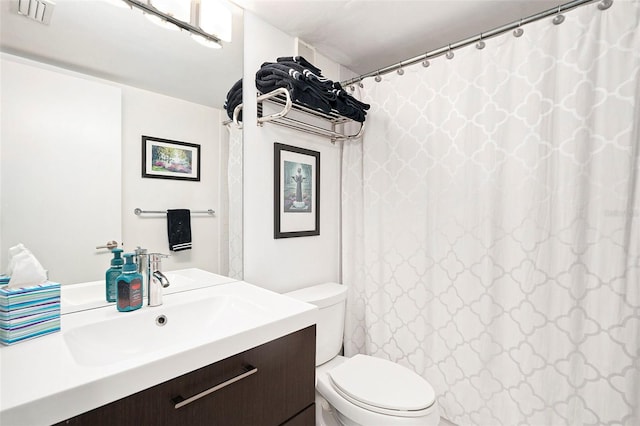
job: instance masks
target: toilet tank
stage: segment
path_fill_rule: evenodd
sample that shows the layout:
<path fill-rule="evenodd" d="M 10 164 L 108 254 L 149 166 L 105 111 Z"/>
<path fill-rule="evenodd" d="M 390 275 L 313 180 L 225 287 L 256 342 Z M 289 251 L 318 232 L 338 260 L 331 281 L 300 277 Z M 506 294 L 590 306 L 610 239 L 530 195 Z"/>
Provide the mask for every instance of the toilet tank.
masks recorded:
<path fill-rule="evenodd" d="M 305 288 L 284 294 L 298 300 L 315 305 L 319 308 L 319 313 L 316 328 L 316 366 L 320 365 L 332 359 L 340 353 L 342 347 L 347 293 L 347 287 L 343 285 L 335 283 L 325 283 Z"/>

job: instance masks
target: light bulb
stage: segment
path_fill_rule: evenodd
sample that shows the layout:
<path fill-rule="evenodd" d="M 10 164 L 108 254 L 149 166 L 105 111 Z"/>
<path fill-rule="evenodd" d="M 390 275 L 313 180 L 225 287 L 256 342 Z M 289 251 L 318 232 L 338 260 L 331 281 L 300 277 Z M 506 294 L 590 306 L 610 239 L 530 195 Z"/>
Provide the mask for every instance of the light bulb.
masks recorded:
<path fill-rule="evenodd" d="M 191 13 L 191 2 L 186 0 L 150 0 L 150 4 L 155 8 L 165 14 L 173 17 L 177 19 L 186 23 L 190 23 Z"/>
<path fill-rule="evenodd" d="M 199 23 L 199 27 L 206 33 L 211 34 L 224 41 L 231 42 L 232 36 L 232 13 L 228 6 L 219 0 L 201 0 L 200 4 Z"/>

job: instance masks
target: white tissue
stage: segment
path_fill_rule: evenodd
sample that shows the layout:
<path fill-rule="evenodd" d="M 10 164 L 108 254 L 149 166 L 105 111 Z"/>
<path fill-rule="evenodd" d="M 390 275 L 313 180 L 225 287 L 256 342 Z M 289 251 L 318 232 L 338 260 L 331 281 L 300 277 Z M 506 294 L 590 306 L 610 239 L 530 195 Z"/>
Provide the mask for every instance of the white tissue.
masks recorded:
<path fill-rule="evenodd" d="M 41 284 L 47 281 L 47 274 L 43 267 L 31 252 L 23 244 L 19 244 L 9 249 L 9 261 L 7 274 L 11 276 L 8 287 L 13 288 L 17 288 Z"/>

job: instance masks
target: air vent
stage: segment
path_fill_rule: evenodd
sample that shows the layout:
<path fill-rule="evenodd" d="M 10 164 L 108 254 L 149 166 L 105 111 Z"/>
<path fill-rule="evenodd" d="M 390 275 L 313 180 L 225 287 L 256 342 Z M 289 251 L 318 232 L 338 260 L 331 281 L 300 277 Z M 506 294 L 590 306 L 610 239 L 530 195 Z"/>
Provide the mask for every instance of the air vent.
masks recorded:
<path fill-rule="evenodd" d="M 28 18 L 46 25 L 50 23 L 55 3 L 48 0 L 18 0 L 18 14 L 22 15 Z"/>

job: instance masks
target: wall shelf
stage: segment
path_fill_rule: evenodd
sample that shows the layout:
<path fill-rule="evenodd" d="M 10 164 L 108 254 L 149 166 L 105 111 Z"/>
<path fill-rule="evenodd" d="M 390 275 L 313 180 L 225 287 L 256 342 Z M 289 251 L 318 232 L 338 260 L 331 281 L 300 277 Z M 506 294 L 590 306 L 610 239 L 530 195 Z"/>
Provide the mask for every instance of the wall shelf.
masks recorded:
<path fill-rule="evenodd" d="M 330 138 L 332 142 L 339 140 L 347 140 L 356 139 L 362 136 L 365 127 L 364 122 L 360 123 L 345 117 L 334 110 L 330 113 L 323 113 L 293 102 L 287 89 L 280 88 L 266 94 L 259 94 L 257 98 L 258 108 L 258 125 L 261 126 L 265 123 L 270 123 L 308 133 Z M 353 134 L 348 134 L 341 132 L 344 127 L 338 127 L 348 123 L 356 123 L 360 125 L 359 130 Z M 263 104 L 266 102 L 282 107 L 281 110 L 267 115 L 263 115 L 265 109 Z M 328 125 L 326 127 L 306 122 L 309 117 Z M 294 114 L 297 118 L 290 116 Z M 296 113 L 291 114 L 292 110 Z"/>

